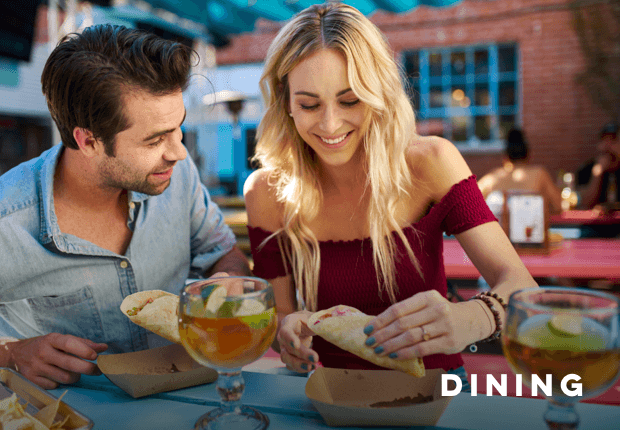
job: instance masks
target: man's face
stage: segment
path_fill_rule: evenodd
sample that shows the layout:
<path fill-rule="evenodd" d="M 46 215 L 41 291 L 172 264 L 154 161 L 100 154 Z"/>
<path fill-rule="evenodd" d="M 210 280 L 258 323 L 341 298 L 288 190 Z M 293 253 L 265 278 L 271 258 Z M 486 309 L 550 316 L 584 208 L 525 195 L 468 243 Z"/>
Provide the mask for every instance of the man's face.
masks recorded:
<path fill-rule="evenodd" d="M 601 137 L 598 145 L 598 149 L 600 152 L 607 153 L 617 158 L 620 158 L 620 136 L 611 134 L 606 134 Z"/>
<path fill-rule="evenodd" d="M 181 91 L 168 95 L 156 96 L 143 91 L 133 91 L 123 97 L 125 114 L 129 120 L 130 127 L 115 136 L 114 157 L 103 153 L 98 168 L 103 187 L 135 191 L 151 195 L 159 195 L 169 186 L 173 168 L 177 161 L 185 159 L 187 152 L 182 142 L 182 132 L 180 128 L 185 118 L 185 110 Z"/>

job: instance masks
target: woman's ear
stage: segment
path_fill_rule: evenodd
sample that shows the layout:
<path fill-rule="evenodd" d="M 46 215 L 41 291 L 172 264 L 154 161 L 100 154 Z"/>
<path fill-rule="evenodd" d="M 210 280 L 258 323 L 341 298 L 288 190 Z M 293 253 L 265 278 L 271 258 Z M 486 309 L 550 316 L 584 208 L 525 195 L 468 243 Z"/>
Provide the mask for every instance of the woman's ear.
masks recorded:
<path fill-rule="evenodd" d="M 73 131 L 73 136 L 80 150 L 85 156 L 90 157 L 94 156 L 98 151 L 99 146 L 100 142 L 96 139 L 91 131 L 87 129 L 83 128 L 75 127 Z"/>

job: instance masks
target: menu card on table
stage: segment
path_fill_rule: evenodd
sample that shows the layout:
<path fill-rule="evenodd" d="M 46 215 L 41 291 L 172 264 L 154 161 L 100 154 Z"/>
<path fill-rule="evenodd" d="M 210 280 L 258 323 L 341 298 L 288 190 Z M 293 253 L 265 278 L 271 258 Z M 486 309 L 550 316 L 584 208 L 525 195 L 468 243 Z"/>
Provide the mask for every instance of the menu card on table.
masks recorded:
<path fill-rule="evenodd" d="M 505 197 L 508 222 L 506 224 L 507 235 L 519 253 L 549 253 L 548 223 L 548 214 L 543 196 L 537 194 L 518 192 L 507 192 Z"/>

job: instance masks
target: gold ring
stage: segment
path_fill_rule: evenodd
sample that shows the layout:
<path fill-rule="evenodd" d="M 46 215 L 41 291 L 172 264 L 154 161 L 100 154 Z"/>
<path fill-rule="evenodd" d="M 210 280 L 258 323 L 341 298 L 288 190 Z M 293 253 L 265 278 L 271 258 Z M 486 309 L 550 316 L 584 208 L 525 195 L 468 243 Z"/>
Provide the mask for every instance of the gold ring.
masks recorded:
<path fill-rule="evenodd" d="M 425 331 L 424 326 L 420 326 L 420 327 L 422 331 L 422 337 L 423 341 L 427 341 L 430 340 L 430 335 Z"/>

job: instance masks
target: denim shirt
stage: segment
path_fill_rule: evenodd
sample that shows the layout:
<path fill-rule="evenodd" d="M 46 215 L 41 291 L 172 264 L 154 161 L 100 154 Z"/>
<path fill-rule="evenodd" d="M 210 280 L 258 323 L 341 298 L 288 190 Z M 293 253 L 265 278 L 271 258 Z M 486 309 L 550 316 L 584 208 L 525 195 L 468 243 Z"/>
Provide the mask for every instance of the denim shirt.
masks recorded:
<path fill-rule="evenodd" d="M 147 331 L 131 322 L 119 309 L 122 300 L 129 295 L 140 291 L 158 289 L 178 294 L 190 271 L 205 271 L 235 246 L 235 236 L 224 222 L 222 213 L 201 183 L 197 169 L 189 157 L 175 165 L 170 185 L 162 194 L 155 196 L 134 192 L 128 194 L 129 213 L 127 225 L 133 233 L 126 255 L 120 255 L 60 230 L 54 209 L 53 194 L 54 172 L 63 147 L 57 144 L 37 158 L 21 164 L 0 177 L 0 336 L 28 338 L 54 332 L 73 335 L 109 345 L 108 353 L 128 352 L 147 348 Z"/>

